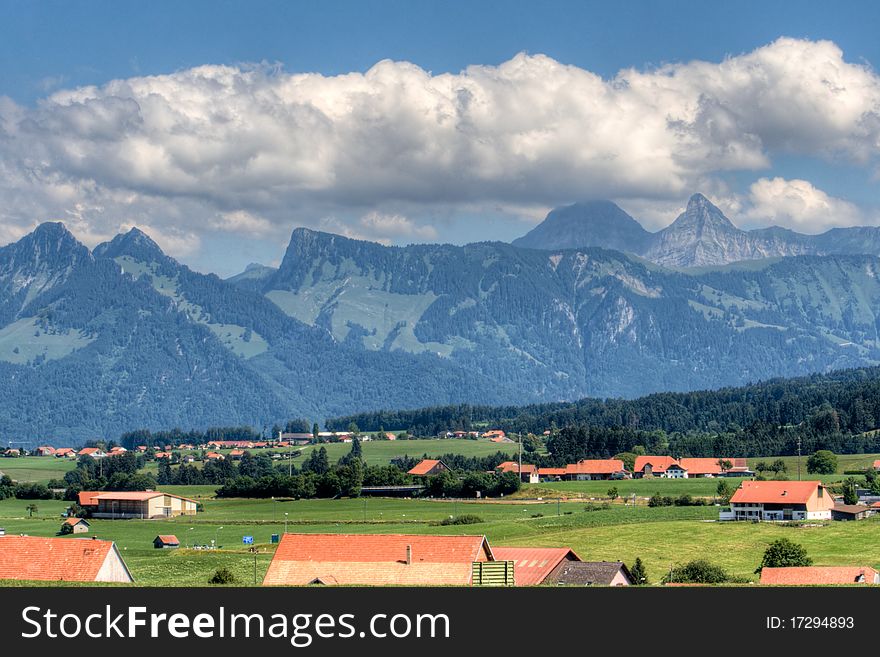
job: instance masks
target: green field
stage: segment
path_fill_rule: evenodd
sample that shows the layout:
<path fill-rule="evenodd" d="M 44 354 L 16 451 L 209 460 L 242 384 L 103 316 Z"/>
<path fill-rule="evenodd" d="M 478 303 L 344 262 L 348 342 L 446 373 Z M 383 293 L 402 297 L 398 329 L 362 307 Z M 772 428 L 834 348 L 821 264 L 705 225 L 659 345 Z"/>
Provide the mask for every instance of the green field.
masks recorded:
<path fill-rule="evenodd" d="M 73 469 L 76 465 L 75 460 L 62 458 L 29 456 L 17 458 L 0 458 L 0 471 L 16 481 L 29 482 L 40 482 L 44 483 L 54 478 L 61 479 L 67 471 Z"/>
<path fill-rule="evenodd" d="M 704 556 L 742 577 L 750 577 L 769 541 L 784 536 L 803 544 L 817 565 L 880 565 L 880 518 L 859 522 L 836 522 L 814 527 L 798 527 L 764 524 L 716 522 L 718 507 L 658 507 L 613 505 L 606 508 L 586 502 L 503 503 L 439 501 L 371 498 L 364 499 L 283 501 L 259 500 L 204 500 L 205 511 L 194 518 L 181 518 L 165 521 L 93 520 L 91 535 L 116 541 L 139 585 L 203 585 L 218 567 L 230 567 L 241 585 L 253 585 L 255 557 L 243 549 L 242 536 L 253 536 L 261 551 L 257 556 L 257 582 L 261 580 L 271 556 L 270 535 L 284 532 L 286 512 L 290 532 L 486 534 L 492 545 L 569 546 L 585 560 L 622 560 L 628 563 L 641 556 L 654 582 L 673 564 Z M 60 501 L 39 501 L 35 518 L 27 518 L 27 500 L 0 500 L 0 524 L 8 533 L 53 536 L 61 524 L 60 514 L 68 504 Z M 176 534 L 184 545 L 205 545 L 216 539 L 219 550 L 153 550 L 151 540 L 159 534 Z M 452 514 L 475 513 L 485 520 L 482 524 L 439 527 L 436 522 Z"/>

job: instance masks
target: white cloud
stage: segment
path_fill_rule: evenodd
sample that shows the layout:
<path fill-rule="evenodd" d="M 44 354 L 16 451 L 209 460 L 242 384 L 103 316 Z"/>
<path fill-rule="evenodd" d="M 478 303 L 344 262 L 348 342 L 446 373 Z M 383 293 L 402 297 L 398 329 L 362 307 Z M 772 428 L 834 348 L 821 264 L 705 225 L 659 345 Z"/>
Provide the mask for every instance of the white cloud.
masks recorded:
<path fill-rule="evenodd" d="M 776 177 L 772 179 L 762 178 L 751 185 L 748 199 L 751 205 L 745 213 L 744 217 L 764 223 L 768 222 L 803 232 L 818 233 L 835 226 L 847 226 L 867 222 L 859 208 L 850 202 L 830 196 L 807 181 L 798 179 L 790 180 Z"/>
<path fill-rule="evenodd" d="M 615 198 L 636 207 L 656 206 L 653 221 L 658 221 L 689 193 L 705 188 L 719 171 L 768 169 L 774 155 L 782 152 L 848 160 L 875 168 L 880 152 L 880 78 L 867 66 L 847 62 L 836 44 L 783 38 L 757 50 L 716 63 L 695 61 L 642 71 L 628 68 L 610 80 L 541 55 L 520 54 L 498 66 L 472 66 L 457 74 L 432 74 L 408 62 L 381 61 L 366 72 L 334 76 L 285 72 L 271 66 L 203 66 L 170 74 L 111 81 L 104 85 L 57 91 L 30 109 L 0 98 L 0 220 L 21 229 L 47 219 L 65 219 L 78 212 L 82 234 L 96 238 L 131 224 L 150 226 L 161 234 L 203 237 L 211 230 L 281 239 L 294 225 L 337 226 L 339 231 L 387 241 L 432 240 L 437 234 L 430 217 L 479 208 L 537 208 L 584 198 Z M 801 206 L 755 197 L 755 209 L 777 208 L 766 217 L 804 227 L 819 222 L 816 197 L 803 192 Z M 846 217 L 838 199 L 834 217 Z"/>

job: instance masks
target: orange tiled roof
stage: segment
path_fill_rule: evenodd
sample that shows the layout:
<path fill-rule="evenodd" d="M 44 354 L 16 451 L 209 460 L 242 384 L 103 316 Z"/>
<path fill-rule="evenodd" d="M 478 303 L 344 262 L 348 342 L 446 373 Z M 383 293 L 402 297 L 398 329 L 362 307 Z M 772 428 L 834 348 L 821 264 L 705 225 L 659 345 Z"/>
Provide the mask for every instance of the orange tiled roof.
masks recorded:
<path fill-rule="evenodd" d="M 64 523 L 65 524 L 69 525 L 74 526 L 80 523 L 80 522 L 84 522 L 88 525 L 90 523 L 86 522 L 83 518 L 67 518 Z"/>
<path fill-rule="evenodd" d="M 507 461 L 497 465 L 495 469 L 503 473 L 509 472 L 516 473 L 518 470 L 518 463 L 514 461 Z M 536 465 L 523 463 L 521 472 L 530 474 L 537 471 Z"/>
<path fill-rule="evenodd" d="M 880 469 L 880 460 L 875 460 L 873 463 L 873 468 L 876 469 Z"/>
<path fill-rule="evenodd" d="M 878 573 L 872 567 L 817 567 L 786 567 L 774 568 L 766 567 L 762 569 L 760 583 L 772 585 L 812 585 L 851 584 L 862 583 L 873 584 Z"/>
<path fill-rule="evenodd" d="M 554 568 L 564 560 L 573 561 L 582 561 L 570 548 L 539 548 L 517 547 L 496 547 L 492 549 L 496 560 L 501 561 L 514 561 L 514 578 L 517 586 L 541 585 Z"/>
<path fill-rule="evenodd" d="M 623 461 L 618 459 L 606 459 L 602 460 L 582 460 L 575 464 L 569 464 L 565 466 L 565 474 L 611 474 L 623 471 L 625 468 Z"/>
<path fill-rule="evenodd" d="M 551 468 L 539 468 L 538 471 L 539 475 L 554 476 L 563 476 L 567 473 L 567 469 L 565 467 L 561 468 Z"/>
<path fill-rule="evenodd" d="M 731 503 L 792 503 L 805 504 L 816 490 L 822 484 L 818 481 L 744 481 L 731 498 Z"/>
<path fill-rule="evenodd" d="M 102 491 L 82 491 L 78 493 L 78 504 L 81 506 L 92 506 L 97 505 L 96 497 L 104 492 Z"/>
<path fill-rule="evenodd" d="M 23 536 L 0 536 L 0 579 L 54 581 L 95 581 L 101 568 L 110 552 L 114 547 L 113 542 L 90 539 L 50 538 Z"/>
<path fill-rule="evenodd" d="M 408 471 L 408 474 L 415 475 L 424 475 L 428 473 L 439 464 L 442 462 L 440 460 L 430 459 L 424 459 L 418 463 L 418 464 Z"/>
<path fill-rule="evenodd" d="M 175 544 L 179 545 L 179 539 L 174 535 L 158 535 L 157 538 L 164 544 Z"/>
<path fill-rule="evenodd" d="M 679 462 L 681 466 L 691 474 L 720 474 L 722 471 L 719 464 L 720 458 L 682 458 Z M 733 460 L 730 464 L 733 465 Z"/>
<path fill-rule="evenodd" d="M 664 472 L 673 465 L 677 464 L 676 460 L 670 456 L 637 456 L 634 465 L 634 471 L 639 472 L 643 471 L 646 465 L 650 463 L 652 467 L 652 472 Z"/>
<path fill-rule="evenodd" d="M 345 585 L 467 585 L 471 583 L 472 562 L 495 560 L 484 536 L 450 536 L 402 535 L 284 534 L 263 581 L 263 585 L 305 585 L 317 580 Z M 411 547 L 412 561 L 407 563 L 407 546 Z"/>

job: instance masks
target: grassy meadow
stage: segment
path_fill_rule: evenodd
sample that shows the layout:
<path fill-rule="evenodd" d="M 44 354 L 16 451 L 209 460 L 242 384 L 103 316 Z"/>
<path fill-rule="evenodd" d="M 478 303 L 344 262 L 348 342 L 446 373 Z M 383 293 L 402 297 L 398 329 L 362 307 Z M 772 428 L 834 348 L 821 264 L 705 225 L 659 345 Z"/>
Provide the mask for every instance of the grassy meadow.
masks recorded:
<path fill-rule="evenodd" d="M 289 532 L 485 534 L 494 546 L 568 546 L 586 560 L 622 560 L 630 565 L 639 556 L 654 583 L 674 564 L 703 556 L 726 568 L 732 575 L 751 578 L 766 546 L 775 538 L 788 537 L 804 546 L 817 565 L 880 565 L 880 517 L 858 522 L 832 522 L 811 526 L 717 522 L 717 506 L 648 508 L 643 502 L 654 493 L 673 496 L 713 497 L 718 479 L 642 480 L 561 482 L 526 485 L 518 494 L 503 500 L 464 501 L 374 498 L 330 500 L 278 500 L 214 499 L 215 486 L 164 486 L 159 489 L 199 500 L 205 509 L 195 517 L 160 520 L 92 520 L 90 535 L 116 542 L 139 586 L 205 585 L 217 568 L 228 567 L 236 576 L 236 585 L 248 586 L 261 581 L 273 553 L 270 535 Z M 510 446 L 467 440 L 370 441 L 362 446 L 369 463 L 386 463 L 396 455 L 435 456 L 449 452 L 482 456 Z M 9 534 L 53 536 L 59 531 L 67 501 L 35 500 L 37 508 L 30 518 L 27 500 L 0 500 L 0 525 Z M 20 481 L 45 481 L 61 477 L 75 463 L 55 458 L 27 457 L 0 460 L 0 470 Z M 838 474 L 821 478 L 827 482 L 840 479 L 844 470 L 864 468 L 878 455 L 840 455 Z M 151 542 L 157 534 L 176 534 L 184 547 L 177 550 L 155 550 Z M 479 524 L 440 526 L 441 519 L 471 513 L 483 519 Z M 613 486 L 621 496 L 637 495 L 639 505 L 608 504 L 607 491 Z M 349 445 L 327 444 L 331 462 L 348 451 Z M 248 552 L 241 537 L 253 535 L 258 553 Z M 784 457 L 790 478 L 796 478 L 795 457 Z M 194 549 L 215 542 L 219 549 Z M 749 459 L 752 466 L 758 461 L 773 462 L 773 458 Z"/>

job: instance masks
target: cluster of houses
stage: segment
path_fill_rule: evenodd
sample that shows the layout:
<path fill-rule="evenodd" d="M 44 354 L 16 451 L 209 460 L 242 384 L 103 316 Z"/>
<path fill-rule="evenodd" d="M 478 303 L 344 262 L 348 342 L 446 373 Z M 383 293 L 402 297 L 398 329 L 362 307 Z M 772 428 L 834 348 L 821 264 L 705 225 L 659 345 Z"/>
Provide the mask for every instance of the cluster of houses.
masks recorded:
<path fill-rule="evenodd" d="M 539 467 L 533 464 L 504 461 L 496 467 L 496 473 L 519 472 L 522 481 L 529 483 L 566 480 L 604 480 L 654 477 L 676 479 L 715 477 L 748 477 L 754 474 L 748 467 L 746 459 L 692 458 L 675 459 L 669 456 L 638 456 L 631 472 L 620 459 L 587 459 L 560 467 Z M 450 469 L 441 460 L 424 459 L 407 473 L 416 476 L 431 476 Z"/>

